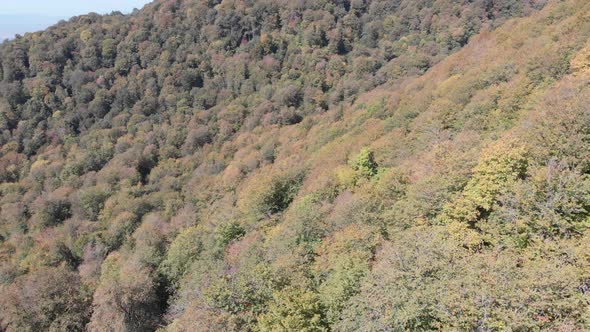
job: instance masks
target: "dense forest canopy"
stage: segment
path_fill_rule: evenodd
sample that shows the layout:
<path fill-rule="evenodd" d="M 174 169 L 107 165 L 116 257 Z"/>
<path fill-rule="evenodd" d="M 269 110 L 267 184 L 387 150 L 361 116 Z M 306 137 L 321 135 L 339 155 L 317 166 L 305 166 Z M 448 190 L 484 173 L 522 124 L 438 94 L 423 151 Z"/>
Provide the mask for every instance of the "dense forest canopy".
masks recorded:
<path fill-rule="evenodd" d="M 580 331 L 590 329 L 590 3 L 583 0 L 241 0 L 158 0 L 131 14 L 85 15 L 0 44 L 0 330 L 11 331 L 532 331 Z"/>

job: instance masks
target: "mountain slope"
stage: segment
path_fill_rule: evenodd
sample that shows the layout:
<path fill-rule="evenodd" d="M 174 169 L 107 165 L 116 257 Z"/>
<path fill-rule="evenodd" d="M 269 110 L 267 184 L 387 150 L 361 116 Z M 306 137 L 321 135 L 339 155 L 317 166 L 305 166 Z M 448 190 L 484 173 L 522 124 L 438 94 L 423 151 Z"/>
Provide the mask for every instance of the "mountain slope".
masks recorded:
<path fill-rule="evenodd" d="M 575 331 L 588 329 L 588 226 L 590 189 L 588 132 L 590 60 L 590 6 L 583 0 L 476 2 L 402 1 L 303 2 L 159 1 L 130 16 L 85 16 L 2 45 L 1 109 L 3 136 L 0 164 L 0 249 L 1 274 L 0 326 L 8 331 L 35 330 L 205 331 L 547 330 Z"/>

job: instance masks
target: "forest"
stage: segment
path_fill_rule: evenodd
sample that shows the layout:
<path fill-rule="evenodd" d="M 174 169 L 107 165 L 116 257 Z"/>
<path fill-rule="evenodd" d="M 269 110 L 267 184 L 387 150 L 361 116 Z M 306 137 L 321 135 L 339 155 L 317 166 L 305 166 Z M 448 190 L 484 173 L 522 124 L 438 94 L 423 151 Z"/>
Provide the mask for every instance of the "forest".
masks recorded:
<path fill-rule="evenodd" d="M 83 15 L 0 44 L 0 332 L 57 331 L 173 332 L 190 331 L 314 332 L 343 331 L 590 331 L 590 1 L 580 0 L 156 0 L 131 14 Z"/>

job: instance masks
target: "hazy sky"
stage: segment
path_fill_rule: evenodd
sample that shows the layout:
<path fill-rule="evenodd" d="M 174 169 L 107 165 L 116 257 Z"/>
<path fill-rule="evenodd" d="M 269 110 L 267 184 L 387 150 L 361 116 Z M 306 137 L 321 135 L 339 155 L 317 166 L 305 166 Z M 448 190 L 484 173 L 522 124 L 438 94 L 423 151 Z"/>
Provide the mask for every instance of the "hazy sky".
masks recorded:
<path fill-rule="evenodd" d="M 6 38 L 10 38 L 17 33 L 22 34 L 43 29 L 57 22 L 62 19 L 66 19 L 74 16 L 91 12 L 95 12 L 103 14 L 115 11 L 120 11 L 124 13 L 129 13 L 135 8 L 140 8 L 152 0 L 0 0 L 0 41 Z"/>

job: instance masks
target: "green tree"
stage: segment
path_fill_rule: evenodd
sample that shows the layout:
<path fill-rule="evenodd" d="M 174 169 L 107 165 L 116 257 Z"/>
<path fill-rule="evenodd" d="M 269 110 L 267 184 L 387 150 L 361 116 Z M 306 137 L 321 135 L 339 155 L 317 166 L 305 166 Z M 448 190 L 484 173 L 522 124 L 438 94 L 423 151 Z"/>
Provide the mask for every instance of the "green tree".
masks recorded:
<path fill-rule="evenodd" d="M 84 217 L 92 221 L 98 220 L 100 213 L 104 207 L 105 202 L 108 198 L 110 196 L 110 192 L 101 188 L 95 187 L 84 191 L 80 195 L 80 205 Z"/>
<path fill-rule="evenodd" d="M 268 312 L 259 317 L 258 330 L 262 332 L 271 331 L 294 331 L 311 332 L 328 331 L 329 329 L 325 316 L 324 308 L 316 293 L 292 287 L 288 287 L 283 290 L 274 294 L 273 299 L 268 308 Z"/>
<path fill-rule="evenodd" d="M 373 152 L 368 148 L 363 148 L 360 152 L 355 158 L 351 160 L 350 165 L 359 177 L 370 178 L 376 175 L 378 170 L 378 165 L 375 160 Z"/>
<path fill-rule="evenodd" d="M 500 141 L 483 152 L 477 165 L 473 171 L 473 175 L 458 198 L 446 206 L 442 214 L 441 220 L 446 223 L 456 221 L 473 225 L 479 220 L 486 217 L 491 211 L 499 196 L 506 188 L 511 186 L 518 180 L 523 178 L 526 174 L 528 162 L 527 155 L 527 149 L 523 145 L 516 142 L 512 142 Z"/>
<path fill-rule="evenodd" d="M 188 270 L 191 264 L 196 260 L 197 260 L 203 249 L 204 244 L 201 238 L 203 231 L 197 227 L 190 227 L 183 231 L 175 238 L 167 252 L 166 257 L 158 269 L 175 285 L 179 282 Z"/>

